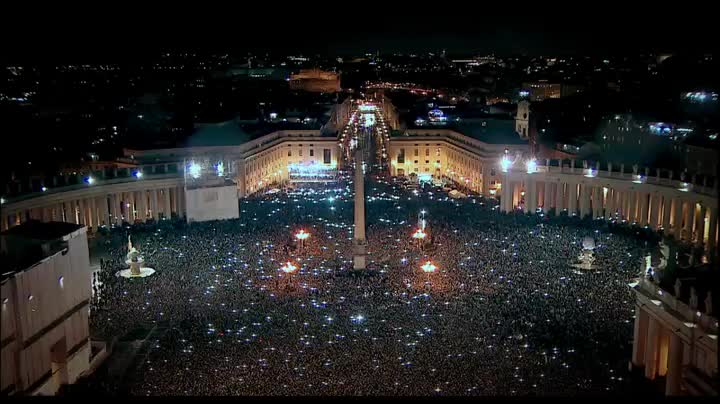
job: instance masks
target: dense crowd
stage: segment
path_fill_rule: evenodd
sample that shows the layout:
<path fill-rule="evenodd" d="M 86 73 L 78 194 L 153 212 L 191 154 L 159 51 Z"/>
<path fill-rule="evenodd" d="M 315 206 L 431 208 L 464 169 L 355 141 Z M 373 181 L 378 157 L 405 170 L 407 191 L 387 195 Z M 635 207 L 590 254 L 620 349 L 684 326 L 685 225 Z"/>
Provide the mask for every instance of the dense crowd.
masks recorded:
<path fill-rule="evenodd" d="M 240 219 L 187 224 L 169 220 L 156 225 L 141 225 L 113 230 L 104 241 L 99 291 L 93 301 L 91 324 L 93 335 L 108 340 L 140 327 L 157 327 L 164 332 L 129 382 L 128 391 L 136 395 L 337 395 L 360 394 L 449 395 L 576 394 L 626 391 L 634 314 L 633 295 L 627 284 L 639 273 L 639 258 L 658 243 L 653 235 L 603 221 L 500 213 L 495 200 L 475 197 L 455 201 L 440 189 L 406 190 L 390 182 L 375 179 L 366 184 L 368 271 L 361 276 L 352 270 L 353 198 L 352 183 L 270 194 L 242 200 Z M 147 264 L 158 272 L 149 278 L 125 279 L 114 274 L 125 267 L 128 232 Z M 586 237 L 595 239 L 595 270 L 574 268 Z M 411 236 L 418 227 L 420 215 L 426 219 L 427 242 L 421 245 Z M 292 236 L 302 228 L 311 235 L 302 245 Z M 279 269 L 288 260 L 299 268 L 289 275 Z M 428 274 L 419 268 L 429 259 L 438 269 Z"/>

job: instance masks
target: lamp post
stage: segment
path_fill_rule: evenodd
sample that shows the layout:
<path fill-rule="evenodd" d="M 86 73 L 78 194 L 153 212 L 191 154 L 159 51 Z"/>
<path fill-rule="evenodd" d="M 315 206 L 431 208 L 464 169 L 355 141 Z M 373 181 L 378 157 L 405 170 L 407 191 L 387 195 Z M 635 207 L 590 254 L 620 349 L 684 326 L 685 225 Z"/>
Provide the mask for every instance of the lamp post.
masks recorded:
<path fill-rule="evenodd" d="M 289 286 L 291 282 L 291 274 L 295 272 L 297 270 L 297 266 L 293 265 L 290 261 L 287 261 L 280 269 L 288 275 L 288 281 L 287 285 Z"/>
<path fill-rule="evenodd" d="M 295 237 L 300 241 L 301 245 L 301 249 L 305 250 L 304 249 L 304 240 L 305 240 L 311 235 L 303 230 L 300 230 L 299 232 L 295 234 Z"/>
<path fill-rule="evenodd" d="M 437 266 L 432 263 L 429 259 L 426 263 L 421 266 L 421 268 L 427 275 L 427 283 L 431 282 L 430 281 L 430 274 L 436 271 L 437 270 Z"/>
<path fill-rule="evenodd" d="M 422 246 L 422 243 L 425 238 L 428 235 L 420 228 L 411 236 L 418 241 L 419 246 L 423 247 Z"/>

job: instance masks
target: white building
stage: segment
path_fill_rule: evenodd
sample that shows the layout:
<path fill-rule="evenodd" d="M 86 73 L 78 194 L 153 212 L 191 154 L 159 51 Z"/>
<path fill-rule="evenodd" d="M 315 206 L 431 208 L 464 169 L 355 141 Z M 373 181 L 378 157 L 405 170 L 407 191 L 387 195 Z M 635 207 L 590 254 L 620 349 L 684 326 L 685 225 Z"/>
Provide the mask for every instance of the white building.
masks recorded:
<path fill-rule="evenodd" d="M 74 383 L 89 368 L 91 349 L 88 318 L 91 293 L 91 276 L 86 227 L 76 224 L 56 222 L 45 223 L 30 221 L 2 233 L 2 277 L 0 298 L 2 302 L 1 331 L 2 340 L 0 389 L 4 395 L 54 395 L 62 384 Z"/>

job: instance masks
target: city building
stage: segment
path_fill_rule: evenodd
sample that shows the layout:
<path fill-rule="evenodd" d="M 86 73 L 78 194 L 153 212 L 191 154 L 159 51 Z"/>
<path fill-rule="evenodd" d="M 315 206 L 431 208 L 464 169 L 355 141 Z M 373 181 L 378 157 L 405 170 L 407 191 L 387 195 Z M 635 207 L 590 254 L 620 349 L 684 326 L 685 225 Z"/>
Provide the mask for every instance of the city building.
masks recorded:
<path fill-rule="evenodd" d="M 557 83 L 551 83 L 542 80 L 535 82 L 529 82 L 523 83 L 522 88 L 527 94 L 530 100 L 534 102 L 541 101 L 546 99 L 561 98 L 561 84 Z"/>
<path fill-rule="evenodd" d="M 1 233 L 2 281 L 1 285 L 2 313 L 2 365 L 1 388 L 3 395 L 54 395 L 62 385 L 73 383 L 90 368 L 91 346 L 89 338 L 89 306 L 91 295 L 91 275 L 86 227 L 74 223 L 30 221 Z"/>
<path fill-rule="evenodd" d="M 414 173 L 420 178 L 437 179 L 446 179 L 456 183 L 474 192 L 491 195 L 500 187 L 500 171 L 497 166 L 498 157 L 508 150 L 514 154 L 527 155 L 527 143 L 514 133 L 511 120 L 500 121 L 486 118 L 485 125 L 481 123 L 467 124 L 456 130 L 444 129 L 409 129 L 400 135 L 391 137 L 389 142 L 390 174 L 396 176 L 408 176 Z M 504 121 L 508 125 L 502 125 Z"/>
<path fill-rule="evenodd" d="M 300 70 L 300 73 L 290 75 L 290 88 L 293 90 L 299 90 L 311 92 L 326 92 L 331 93 L 341 91 L 340 82 L 340 77 L 338 73 L 324 71 L 319 69 L 309 69 L 305 70 Z"/>
<path fill-rule="evenodd" d="M 533 102 L 560 98 L 578 94 L 584 91 L 584 87 L 579 85 L 575 85 L 564 83 L 552 83 L 545 80 L 540 80 L 535 82 L 525 82 L 522 86 L 521 95 L 527 97 Z"/>

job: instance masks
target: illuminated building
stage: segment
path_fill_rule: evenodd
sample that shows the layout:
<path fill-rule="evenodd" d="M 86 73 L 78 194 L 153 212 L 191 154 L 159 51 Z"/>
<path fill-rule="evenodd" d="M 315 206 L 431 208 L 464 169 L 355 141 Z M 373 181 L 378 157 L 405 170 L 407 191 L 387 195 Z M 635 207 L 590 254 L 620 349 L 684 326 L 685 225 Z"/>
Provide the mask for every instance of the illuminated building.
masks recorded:
<path fill-rule="evenodd" d="M 557 83 L 552 83 L 542 80 L 537 82 L 531 82 L 523 83 L 522 89 L 528 92 L 530 101 L 536 102 L 546 100 L 544 99 L 561 98 L 561 84 Z"/>
<path fill-rule="evenodd" d="M 585 89 L 581 86 L 568 84 L 555 83 L 551 83 L 546 80 L 540 80 L 535 82 L 527 82 L 522 85 L 521 95 L 529 98 L 530 101 L 537 102 L 547 99 L 556 99 L 569 96 L 580 93 Z"/>
<path fill-rule="evenodd" d="M 636 297 L 633 348 L 630 367 L 641 369 L 646 379 L 654 380 L 662 377 L 665 385 L 665 394 L 671 396 L 685 395 L 702 396 L 718 396 L 718 387 L 712 380 L 717 377 L 718 365 L 718 319 L 713 313 L 713 302 L 707 291 L 702 295 L 697 294 L 695 287 L 684 290 L 681 281 L 676 284 L 674 292 L 665 291 L 645 277 L 631 284 Z"/>
<path fill-rule="evenodd" d="M 302 70 L 298 73 L 290 76 L 290 88 L 293 90 L 299 90 L 311 92 L 326 92 L 331 93 L 341 91 L 339 74 L 332 72 L 328 72 L 317 69 L 308 69 L 306 70 Z"/>
<path fill-rule="evenodd" d="M 664 230 L 665 234 L 703 247 L 709 260 L 716 260 L 718 236 L 717 182 L 704 183 L 693 178 L 670 179 L 665 171 L 630 171 L 628 166 L 606 164 L 601 167 L 577 166 L 573 159 L 570 164 L 538 159 L 532 173 L 528 173 L 524 163 L 529 157 L 528 143 L 515 133 L 512 120 L 499 121 L 485 120 L 485 124 L 462 127 L 458 130 L 440 129 L 412 129 L 388 138 L 386 143 L 390 174 L 396 176 L 416 175 L 435 182 L 451 182 L 461 189 L 500 198 L 500 210 L 507 212 L 520 208 L 530 213 L 566 212 L 571 215 L 618 220 Z M 124 221 L 160 220 L 171 215 L 188 216 L 185 195 L 184 161 L 207 156 L 222 156 L 226 173 L 234 183 L 237 198 L 294 182 L 332 182 L 342 160 L 340 145 L 343 136 L 321 136 L 319 131 L 277 131 L 253 140 L 238 144 L 147 150 L 126 150 L 126 154 L 134 155 L 144 176 L 137 178 L 130 174 L 110 180 L 97 175 L 93 184 L 54 188 L 17 198 L 3 197 L 2 228 L 6 229 L 31 219 L 86 224 L 92 231 L 100 226 L 120 225 Z M 506 150 L 511 163 L 506 173 L 501 170 L 500 161 Z"/>
<path fill-rule="evenodd" d="M 2 233 L 2 262 L 3 272 L 1 284 L 2 314 L 2 361 L 1 389 L 4 395 L 14 394 L 31 395 L 54 395 L 63 384 L 73 383 L 91 367 L 91 348 L 88 319 L 91 293 L 91 275 L 86 228 L 80 225 L 60 222 L 43 223 L 32 221 Z"/>

